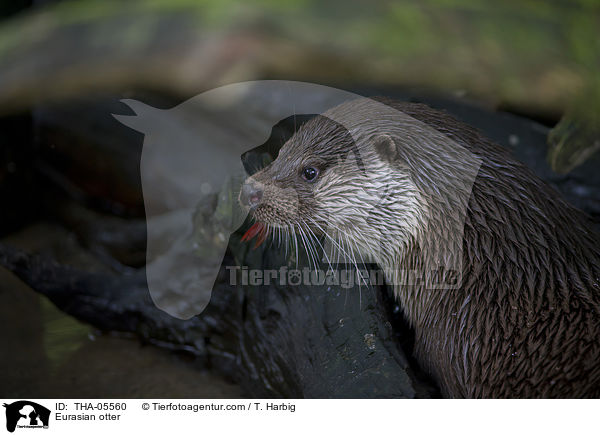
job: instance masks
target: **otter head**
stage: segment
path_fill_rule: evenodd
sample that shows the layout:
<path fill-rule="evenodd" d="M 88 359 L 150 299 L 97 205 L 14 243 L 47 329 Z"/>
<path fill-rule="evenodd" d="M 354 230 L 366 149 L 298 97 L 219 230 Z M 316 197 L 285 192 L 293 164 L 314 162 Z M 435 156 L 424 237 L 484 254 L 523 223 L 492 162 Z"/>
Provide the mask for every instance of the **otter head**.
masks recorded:
<path fill-rule="evenodd" d="M 359 127 L 352 136 L 345 127 L 324 116 L 317 116 L 303 125 L 282 147 L 277 158 L 269 165 L 247 179 L 242 187 L 239 198 L 241 205 L 249 210 L 256 223 L 246 234 L 245 239 L 260 233 L 258 244 L 270 233 L 298 234 L 302 240 L 315 246 L 317 236 L 326 233 L 329 241 L 351 262 L 368 261 L 388 263 L 396 252 L 411 241 L 417 227 L 416 221 L 419 215 L 419 194 L 408 173 L 396 159 L 396 144 L 390 136 L 374 131 L 359 132 Z"/>

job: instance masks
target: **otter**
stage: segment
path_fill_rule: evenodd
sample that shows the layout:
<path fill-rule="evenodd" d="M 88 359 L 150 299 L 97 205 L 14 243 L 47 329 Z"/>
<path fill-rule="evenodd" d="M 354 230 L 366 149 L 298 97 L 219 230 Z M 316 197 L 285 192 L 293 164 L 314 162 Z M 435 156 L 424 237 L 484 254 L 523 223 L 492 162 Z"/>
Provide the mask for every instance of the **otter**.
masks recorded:
<path fill-rule="evenodd" d="M 600 397 L 600 241 L 588 217 L 571 206 L 501 146 L 446 113 L 418 104 L 366 98 L 344 103 L 304 123 L 284 145 L 273 162 L 248 178 L 241 188 L 239 200 L 256 222 L 244 236 L 245 241 L 258 234 L 258 245 L 270 234 L 298 237 L 311 246 L 307 252 L 315 259 L 316 240 L 328 240 L 353 262 L 367 258 L 380 266 L 415 334 L 414 354 L 419 364 L 434 378 L 446 398 L 569 398 Z M 435 285 L 433 264 L 448 266 L 458 279 L 446 286 Z M 422 270 L 422 279 L 408 282 L 400 271 Z M 472 183 L 455 181 L 467 178 L 460 174 L 472 174 Z M 376 117 L 381 129 L 364 121 Z M 388 114 L 387 109 L 401 113 L 400 118 Z"/>

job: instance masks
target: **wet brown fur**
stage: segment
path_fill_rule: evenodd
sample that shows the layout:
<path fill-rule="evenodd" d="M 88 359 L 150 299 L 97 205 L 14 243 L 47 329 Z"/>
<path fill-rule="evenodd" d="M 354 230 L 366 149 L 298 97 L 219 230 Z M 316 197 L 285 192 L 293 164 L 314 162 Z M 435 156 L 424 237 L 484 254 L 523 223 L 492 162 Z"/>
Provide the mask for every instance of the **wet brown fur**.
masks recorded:
<path fill-rule="evenodd" d="M 566 203 L 556 192 L 536 177 L 531 171 L 511 157 L 507 150 L 483 137 L 479 132 L 446 114 L 423 105 L 380 100 L 439 131 L 480 158 L 482 162 L 469 199 L 463 237 L 463 281 L 459 289 L 434 290 L 417 286 L 405 286 L 395 291 L 405 314 L 416 333 L 415 354 L 422 365 L 438 382 L 445 396 L 477 398 L 582 397 L 600 397 L 600 238 L 593 230 L 586 216 Z M 268 169 L 256 175 L 265 184 L 275 183 L 297 192 L 300 199 L 298 215 L 311 215 L 319 206 L 304 189 L 310 189 L 292 177 L 310 155 L 326 160 L 351 146 L 351 141 L 338 126 L 334 128 L 337 140 L 324 147 L 318 144 L 332 124 L 319 117 L 304 125 L 295 140 L 305 143 L 298 154 L 292 152 L 279 157 Z M 406 166 L 411 178 L 434 213 L 422 229 L 429 235 L 432 244 L 441 236 L 447 205 L 443 205 L 444 192 L 428 196 L 435 188 L 423 170 L 424 161 L 399 147 L 398 159 L 412 162 Z M 401 257 L 388 259 L 409 269 L 421 264 L 424 244 L 404 250 Z"/>

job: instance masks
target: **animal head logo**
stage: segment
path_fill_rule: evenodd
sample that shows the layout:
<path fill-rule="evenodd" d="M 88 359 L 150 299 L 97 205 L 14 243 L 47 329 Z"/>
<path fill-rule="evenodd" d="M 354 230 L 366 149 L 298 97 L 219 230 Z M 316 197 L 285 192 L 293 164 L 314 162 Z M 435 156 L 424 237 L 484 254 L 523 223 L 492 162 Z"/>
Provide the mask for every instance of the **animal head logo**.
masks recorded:
<path fill-rule="evenodd" d="M 379 129 L 381 117 L 407 119 L 407 115 L 381 103 L 338 89 L 307 83 L 283 81 L 257 81 L 234 84 L 208 91 L 167 110 L 157 109 L 135 100 L 122 100 L 134 111 L 134 115 L 112 115 L 120 122 L 145 134 L 140 167 L 147 222 L 147 281 L 151 296 L 157 307 L 178 318 L 187 319 L 202 312 L 207 305 L 228 244 L 229 236 L 241 226 L 248 213 L 238 205 L 237 194 L 248 175 L 242 165 L 241 156 L 268 140 L 273 126 L 283 119 L 299 114 L 324 114 L 343 126 L 358 142 L 361 129 Z M 423 125 L 423 131 L 429 131 L 440 142 L 454 148 L 462 148 L 440 133 Z M 361 110 L 338 113 L 329 110 L 343 103 L 350 105 L 360 101 Z M 364 199 L 375 206 L 385 199 L 385 189 L 376 193 L 368 192 Z M 465 185 L 472 186 L 477 169 L 464 173 Z M 478 160 L 464 148 L 464 159 Z"/>
<path fill-rule="evenodd" d="M 51 411 L 43 406 L 31 401 L 22 400 L 8 404 L 4 404 L 6 417 L 6 427 L 9 432 L 14 432 L 16 428 L 47 428 L 49 425 L 49 420 Z"/>

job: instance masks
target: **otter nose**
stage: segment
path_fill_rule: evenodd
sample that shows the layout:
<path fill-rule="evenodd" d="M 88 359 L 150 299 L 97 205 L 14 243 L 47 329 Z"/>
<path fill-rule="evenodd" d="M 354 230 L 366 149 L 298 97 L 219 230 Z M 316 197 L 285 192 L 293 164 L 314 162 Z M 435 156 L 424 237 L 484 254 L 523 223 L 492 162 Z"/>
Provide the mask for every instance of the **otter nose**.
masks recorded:
<path fill-rule="evenodd" d="M 246 181 L 242 187 L 240 195 L 240 199 L 243 205 L 251 207 L 255 207 L 261 202 L 263 194 L 262 188 L 255 183 L 250 181 Z"/>

